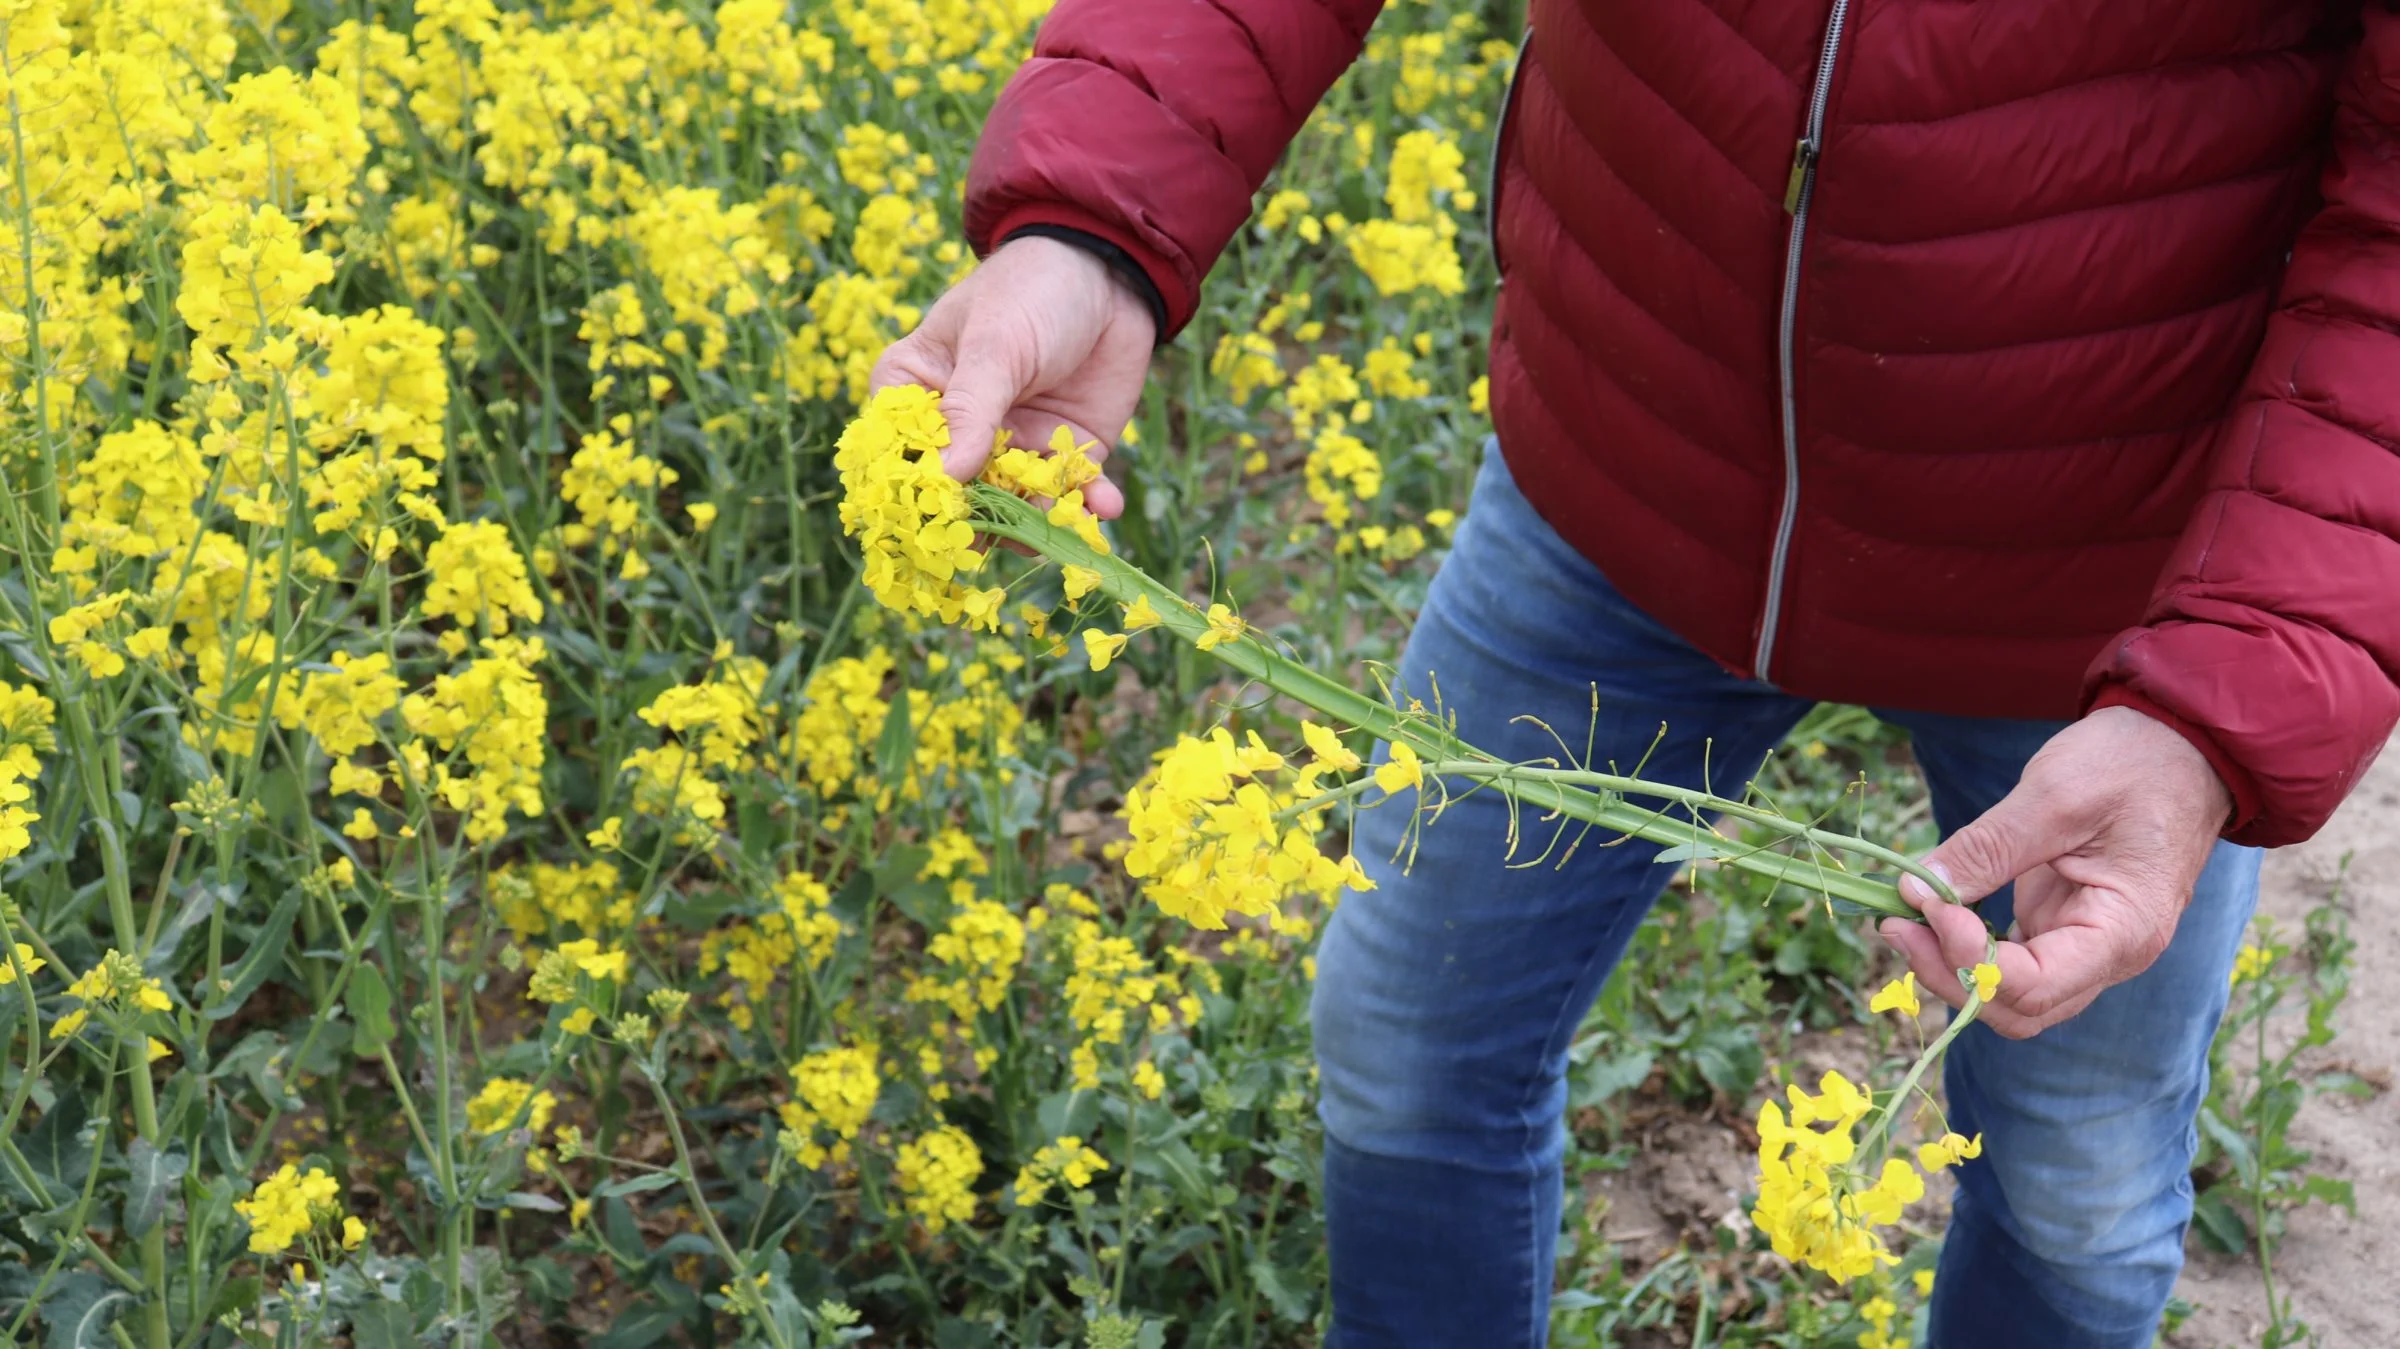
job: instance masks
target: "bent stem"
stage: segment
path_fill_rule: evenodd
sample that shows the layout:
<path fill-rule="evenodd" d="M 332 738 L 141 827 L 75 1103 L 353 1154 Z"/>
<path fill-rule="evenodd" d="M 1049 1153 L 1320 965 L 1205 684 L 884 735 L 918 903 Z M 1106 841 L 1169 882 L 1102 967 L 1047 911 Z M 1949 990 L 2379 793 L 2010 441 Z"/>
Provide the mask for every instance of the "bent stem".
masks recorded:
<path fill-rule="evenodd" d="M 1985 1003 L 1968 971 L 1959 971 L 1967 1000 L 1950 1019 L 1942 1032 L 1923 1051 L 1899 1085 L 1878 1109 L 1857 1147 L 1857 1154 L 1863 1156 L 1885 1144 L 1903 1103 L 1913 1098 L 1926 1071 L 1941 1058 L 1951 1044 L 1968 1026 L 1976 1021 Z M 1984 962 L 1996 962 L 1997 942 L 1987 935 Z"/>
<path fill-rule="evenodd" d="M 1955 898 L 1945 882 L 1907 857 L 1870 841 L 1821 829 L 1750 803 L 1632 776 L 1504 761 L 1466 742 L 1427 714 L 1394 707 L 1295 662 L 1247 631 L 1208 650 L 1224 664 L 1323 715 L 1413 750 L 1433 772 L 1481 782 L 1517 802 L 1624 836 L 1672 846 L 1698 845 L 1725 865 L 1787 883 L 1879 915 L 1924 921 L 1889 882 L 1842 869 L 1836 853 L 1865 858 L 1920 877 L 1945 898 Z M 1053 525 L 1041 507 L 987 483 L 969 485 L 979 530 L 1027 547 L 1056 563 L 1083 567 L 1100 575 L 1099 591 L 1121 606 L 1146 597 L 1160 616 L 1160 627 L 1194 643 L 1212 630 L 1207 614 L 1174 590 L 1120 558 L 1098 552 L 1072 530 Z M 1803 857 L 1730 843 L 1699 822 L 1703 814 L 1728 815 L 1809 847 L 1815 856 Z M 1631 803 L 1626 797 L 1652 798 L 1666 803 L 1655 809 Z M 1690 818 L 1667 813 L 1674 807 L 1690 812 Z"/>

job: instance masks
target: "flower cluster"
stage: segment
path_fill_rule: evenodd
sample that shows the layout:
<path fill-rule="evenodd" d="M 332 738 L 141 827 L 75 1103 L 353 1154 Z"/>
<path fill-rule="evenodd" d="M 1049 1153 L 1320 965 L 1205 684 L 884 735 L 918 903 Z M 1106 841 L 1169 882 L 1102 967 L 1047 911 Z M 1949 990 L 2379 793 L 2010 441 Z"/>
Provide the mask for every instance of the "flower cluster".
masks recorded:
<path fill-rule="evenodd" d="M 494 1134 L 521 1128 L 538 1138 L 548 1132 L 558 1101 L 552 1093 L 517 1079 L 496 1076 L 488 1081 L 466 1105 L 468 1129 L 481 1134 Z"/>
<path fill-rule="evenodd" d="M 1108 1161 L 1079 1137 L 1070 1135 L 1057 1138 L 1037 1151 L 1033 1159 L 1021 1168 L 1013 1184 L 1016 1206 L 1027 1208 L 1038 1206 L 1047 1198 L 1053 1185 L 1068 1194 L 1086 1189 L 1099 1174 L 1109 1169 Z"/>
<path fill-rule="evenodd" d="M 1875 1228 L 1895 1224 L 1904 1208 L 1924 1195 L 1923 1177 L 1905 1160 L 1890 1157 L 1873 1177 L 1860 1176 L 1855 1168 L 1857 1142 L 1852 1132 L 1874 1107 L 1870 1097 L 1837 1071 L 1827 1070 L 1814 1097 L 1795 1084 L 1787 1089 L 1791 1110 L 1789 1120 L 1773 1100 L 1762 1104 L 1758 1118 L 1760 1176 L 1759 1197 L 1751 1215 L 1782 1258 L 1819 1269 L 1843 1283 L 1895 1262 Z"/>
<path fill-rule="evenodd" d="M 568 1008 L 559 1028 L 569 1036 L 589 1033 L 600 1016 L 614 1010 L 616 989 L 627 980 L 630 968 L 630 954 L 623 949 L 605 948 L 595 939 L 568 940 L 540 955 L 526 992 L 532 1000 Z"/>
<path fill-rule="evenodd" d="M 249 1250 L 256 1254 L 276 1254 L 287 1250 L 318 1227 L 341 1217 L 340 1187 L 331 1175 L 314 1165 L 304 1171 L 288 1163 L 259 1185 L 249 1198 L 236 1202 L 235 1209 L 250 1223 Z M 353 1247 L 359 1243 L 350 1238 L 350 1226 L 358 1222 L 354 1218 L 344 1221 L 345 1244 Z"/>
<path fill-rule="evenodd" d="M 51 701 L 36 690 L 0 681 L 0 861 L 21 854 L 31 843 L 29 827 L 41 817 L 27 804 L 33 796 L 33 783 L 42 773 L 40 755 L 55 747 L 51 728 L 55 710 Z"/>
<path fill-rule="evenodd" d="M 1242 741 L 1220 726 L 1205 737 L 1184 736 L 1164 752 L 1141 784 L 1127 792 L 1123 815 L 1132 836 L 1123 854 L 1124 866 L 1162 910 L 1202 928 L 1223 928 L 1228 914 L 1271 916 L 1290 898 L 1310 894 L 1329 904 L 1343 891 L 1372 888 L 1354 857 L 1332 858 L 1319 845 L 1330 807 L 1312 803 L 1327 775 L 1355 771 L 1361 762 L 1328 729 L 1304 726 L 1313 756 L 1296 770 L 1252 732 Z"/>
<path fill-rule="evenodd" d="M 871 1116 L 882 1089 L 877 1052 L 873 1045 L 834 1047 L 808 1055 L 790 1067 L 796 1098 L 783 1104 L 779 1112 L 795 1155 L 803 1166 L 812 1168 L 848 1161 L 852 1144 Z M 819 1141 L 820 1133 L 830 1134 L 834 1141 L 828 1146 Z"/>
<path fill-rule="evenodd" d="M 944 1126 L 901 1146 L 894 1169 L 907 1211 L 918 1218 L 929 1233 L 939 1233 L 949 1224 L 970 1221 L 975 1209 L 974 1186 L 984 1171 L 983 1159 L 972 1138 L 954 1126 Z"/>
<path fill-rule="evenodd" d="M 1890 1132 L 1899 1098 L 1878 1109 L 1871 1095 L 1837 1071 L 1827 1070 L 1813 1096 L 1794 1083 L 1786 1088 L 1789 1116 L 1773 1099 L 1762 1103 L 1758 1117 L 1759 1197 L 1751 1215 L 1782 1258 L 1821 1270 L 1843 1284 L 1898 1262 L 1876 1229 L 1896 1225 L 1906 1207 L 1925 1195 L 1924 1177 L 1981 1156 L 1983 1139 L 1947 1131 L 1917 1147 L 1915 1165 L 1891 1152 Z M 1913 1022 L 1922 1010 L 1913 974 L 1905 974 L 1879 990 L 1870 1001 L 1873 1012 L 1893 1012 Z M 1997 966 L 1986 961 L 1962 973 L 1980 1005 L 1996 992 L 2001 978 Z M 1909 1081 L 1913 1084 L 1947 1041 L 1927 1048 Z M 1872 1113 L 1875 1121 L 1863 1137 L 1853 1133 Z"/>
<path fill-rule="evenodd" d="M 137 960 L 113 948 L 104 953 L 101 960 L 70 983 L 66 993 L 81 1004 L 54 1020 L 47 1035 L 53 1039 L 63 1039 L 75 1034 L 87 1024 L 93 1009 L 108 1009 L 132 1014 L 172 1012 L 175 1004 L 161 981 L 146 974 Z M 150 1044 L 163 1049 L 155 1039 Z"/>
<path fill-rule="evenodd" d="M 960 579 L 981 571 L 987 555 L 978 549 L 966 489 L 945 471 L 939 452 L 949 444 L 949 429 L 935 394 L 912 385 L 880 390 L 841 436 L 834 462 L 842 477 L 841 520 L 862 551 L 862 579 L 882 604 L 902 612 L 987 629 L 997 625 L 1005 591 L 998 587 L 969 588 Z"/>

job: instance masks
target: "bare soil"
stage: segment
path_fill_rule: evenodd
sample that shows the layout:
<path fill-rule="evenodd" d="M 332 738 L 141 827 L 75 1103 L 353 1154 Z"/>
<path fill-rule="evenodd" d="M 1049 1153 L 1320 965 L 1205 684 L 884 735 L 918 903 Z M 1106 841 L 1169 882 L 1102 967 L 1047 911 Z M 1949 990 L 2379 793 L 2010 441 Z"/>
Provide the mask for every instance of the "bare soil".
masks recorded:
<path fill-rule="evenodd" d="M 2395 740 L 2367 779 L 2317 839 L 2268 855 L 2260 911 L 2296 935 L 2304 915 L 2333 891 L 2345 854 L 2351 861 L 2339 893 L 2356 943 L 2349 999 L 2336 1016 L 2337 1038 L 2302 1061 L 2303 1076 L 2339 1068 L 2385 1087 L 2370 1101 L 2320 1095 L 2303 1107 L 2292 1127 L 2293 1142 L 2316 1155 L 2312 1169 L 2353 1183 L 2358 1216 L 2315 1204 L 2294 1213 L 2273 1265 L 2277 1292 L 2290 1299 L 2289 1315 L 2309 1324 L 2329 1349 L 2393 1349 L 2400 1344 L 2400 1241 L 2391 1227 L 2400 1213 L 2400 1099 L 2390 1089 L 2400 1065 L 2400 738 Z M 2200 1309 L 2165 1343 L 2169 1349 L 2221 1349 L 2258 1345 L 2269 1322 L 2264 1282 L 2256 1259 L 2209 1254 L 2194 1240 L 2179 1295 Z"/>

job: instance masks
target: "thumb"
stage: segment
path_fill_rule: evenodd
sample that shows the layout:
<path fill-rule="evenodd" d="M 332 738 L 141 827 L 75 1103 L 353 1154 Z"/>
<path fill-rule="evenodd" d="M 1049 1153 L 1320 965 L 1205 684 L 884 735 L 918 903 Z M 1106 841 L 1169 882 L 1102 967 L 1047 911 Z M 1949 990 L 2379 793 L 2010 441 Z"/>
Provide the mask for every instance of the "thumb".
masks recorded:
<path fill-rule="evenodd" d="M 1022 395 L 1022 381 L 1014 377 L 1004 361 L 963 342 L 959 361 L 939 403 L 950 432 L 950 444 L 942 451 L 944 470 L 962 481 L 970 481 L 979 475 L 990 456 L 1003 419 Z"/>
<path fill-rule="evenodd" d="M 2054 812 L 2039 798 L 2021 785 L 1975 820 L 1953 833 L 1923 859 L 1925 868 L 1947 881 L 1959 903 L 1973 905 L 2024 874 L 2054 859 L 2066 850 Z M 1922 911 L 1942 897 L 1921 878 L 1910 874 L 1900 881 L 1901 896 Z"/>

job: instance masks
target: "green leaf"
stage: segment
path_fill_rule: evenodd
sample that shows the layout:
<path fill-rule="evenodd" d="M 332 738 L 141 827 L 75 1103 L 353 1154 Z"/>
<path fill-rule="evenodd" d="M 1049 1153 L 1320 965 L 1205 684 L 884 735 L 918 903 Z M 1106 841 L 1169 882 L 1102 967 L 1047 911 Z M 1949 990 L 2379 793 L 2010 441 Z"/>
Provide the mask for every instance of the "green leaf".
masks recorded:
<path fill-rule="evenodd" d="M 214 1320 L 226 1315 L 251 1311 L 259 1305 L 264 1280 L 258 1276 L 253 1275 L 227 1281 L 219 1288 L 210 1303 L 206 1320 Z"/>
<path fill-rule="evenodd" d="M 148 1140 L 137 1137 L 126 1150 L 129 1177 L 122 1211 L 125 1235 L 137 1238 L 151 1229 L 163 1215 L 169 1194 L 179 1184 L 189 1167 L 189 1159 L 179 1143 L 162 1152 Z"/>
<path fill-rule="evenodd" d="M 109 1328 L 116 1318 L 135 1304 L 135 1296 L 88 1271 L 78 1271 L 61 1278 L 42 1304 L 41 1315 L 49 1330 L 44 1341 L 45 1349 L 108 1349 L 112 1344 Z"/>
<path fill-rule="evenodd" d="M 2254 1187 L 2258 1184 L 2257 1163 L 2248 1141 L 2241 1132 L 2227 1123 L 2214 1107 L 2204 1107 L 2200 1113 L 2198 1123 L 2201 1132 L 2221 1149 L 2245 1185 Z"/>
<path fill-rule="evenodd" d="M 532 1192 L 514 1191 L 501 1196 L 500 1203 L 505 1208 L 545 1212 L 564 1212 L 565 1206 L 550 1196 Z"/>
<path fill-rule="evenodd" d="M 1309 1298 L 1286 1282 L 1281 1272 L 1269 1261 L 1260 1259 L 1250 1262 L 1248 1273 L 1260 1293 L 1280 1320 L 1291 1323 L 1302 1323 L 1310 1319 L 1313 1309 Z"/>
<path fill-rule="evenodd" d="M 992 1331 L 980 1323 L 956 1317 L 946 1317 L 935 1326 L 934 1349 L 991 1349 L 994 1343 Z"/>
<path fill-rule="evenodd" d="M 2342 1208 L 2354 1216 L 2357 1212 L 2353 1184 L 2349 1181 L 2312 1173 L 2293 1192 L 2294 1203 L 2303 1203 L 2314 1200 Z"/>
<path fill-rule="evenodd" d="M 2336 1093 L 2357 1101 L 2372 1100 L 2380 1090 L 2372 1083 L 2354 1073 L 2335 1070 L 2317 1074 L 2311 1084 L 2314 1090 L 2325 1093 Z"/>
<path fill-rule="evenodd" d="M 664 1189 L 679 1183 L 678 1178 L 667 1172 L 652 1172 L 607 1183 L 594 1190 L 590 1197 L 595 1200 L 612 1198 Z"/>
<path fill-rule="evenodd" d="M 345 999 L 356 1027 L 353 1045 L 360 1057 L 375 1057 L 388 1045 L 396 1031 L 391 1017 L 392 993 L 378 965 L 363 958 L 352 972 Z"/>
<path fill-rule="evenodd" d="M 1209 1203 L 1220 1177 L 1221 1165 L 1214 1167 L 1202 1160 L 1189 1144 L 1179 1138 L 1155 1145 L 1147 1138 L 1132 1160 L 1135 1174 L 1162 1178 L 1197 1209 Z"/>
<path fill-rule="evenodd" d="M 1663 849 L 1652 861 L 1658 864 L 1669 864 L 1720 858 L 1727 855 L 1730 850 L 1724 845 L 1703 840 L 1696 840 Z"/>
<path fill-rule="evenodd" d="M 421 1342 L 415 1331 L 414 1318 L 408 1308 L 400 1303 L 378 1299 L 358 1306 L 351 1313 L 351 1340 L 356 1349 L 413 1349 Z"/>
<path fill-rule="evenodd" d="M 1620 1055 L 1603 1055 L 1571 1073 L 1570 1108 L 1582 1108 L 1596 1106 L 1639 1087 L 1647 1078 L 1655 1062 L 1654 1055 L 1646 1049 L 1637 1048 Z"/>
<path fill-rule="evenodd" d="M 167 923 L 145 959 L 145 973 L 162 979 L 178 967 L 178 954 L 182 941 L 213 911 L 222 905 L 229 909 L 242 888 L 239 882 L 223 887 L 210 880 L 192 884 L 181 906 Z"/>
<path fill-rule="evenodd" d="M 2202 1195 L 2195 1204 L 2194 1221 L 2206 1245 L 2219 1253 L 2232 1255 L 2245 1253 L 2250 1247 L 2250 1229 L 2223 1187 L 2218 1187 Z"/>
<path fill-rule="evenodd" d="M 1101 1092 L 1070 1089 L 1054 1093 L 1041 1101 L 1036 1110 L 1037 1125 L 1043 1141 L 1066 1136 L 1089 1137 L 1098 1122 L 1101 1104 Z"/>
<path fill-rule="evenodd" d="M 686 1316 L 678 1310 L 655 1302 L 643 1301 L 631 1304 L 620 1313 L 608 1332 L 590 1341 L 590 1349 L 636 1349 L 668 1342 L 674 1338 L 674 1333 L 686 1322 Z"/>
<path fill-rule="evenodd" d="M 201 1013 L 211 1021 L 224 1020 L 234 1015 L 257 989 L 281 967 L 290 931 L 304 893 L 295 885 L 287 891 L 258 930 L 242 960 L 234 967 L 221 990 L 204 990 L 215 995 Z"/>
<path fill-rule="evenodd" d="M 1710 1085 L 1731 1098 L 1742 1099 L 1764 1073 L 1764 1052 L 1753 1029 L 1745 1023 L 1718 1028 L 1707 1035 L 1692 1051 L 1692 1058 L 1701 1075 Z"/>
<path fill-rule="evenodd" d="M 57 1198 L 69 1198 L 81 1189 L 91 1161 L 93 1142 L 87 1131 L 87 1107 L 81 1094 L 61 1095 L 33 1129 L 21 1149 L 39 1176 L 57 1191 Z"/>

